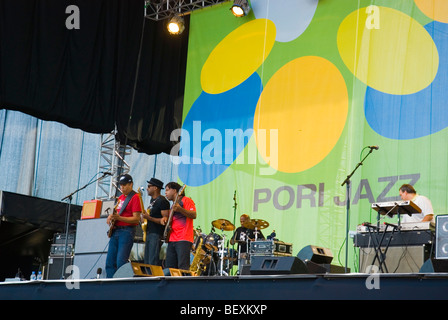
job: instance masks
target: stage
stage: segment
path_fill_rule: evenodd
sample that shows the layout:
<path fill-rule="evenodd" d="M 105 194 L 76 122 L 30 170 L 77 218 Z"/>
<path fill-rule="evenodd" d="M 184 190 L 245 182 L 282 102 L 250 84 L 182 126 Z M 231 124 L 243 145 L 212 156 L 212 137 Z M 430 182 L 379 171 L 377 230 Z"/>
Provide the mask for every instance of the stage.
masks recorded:
<path fill-rule="evenodd" d="M 125 278 L 73 280 L 52 280 L 5 282 L 0 283 L 0 300 L 165 300 L 182 302 L 180 306 L 189 301 L 227 301 L 232 302 L 257 301 L 260 305 L 263 301 L 324 300 L 442 300 L 448 298 L 448 273 L 370 274 L 348 273 L 350 274 L 311 274 L 289 275 L 266 275 L 195 277 L 187 276 L 139 277 Z"/>

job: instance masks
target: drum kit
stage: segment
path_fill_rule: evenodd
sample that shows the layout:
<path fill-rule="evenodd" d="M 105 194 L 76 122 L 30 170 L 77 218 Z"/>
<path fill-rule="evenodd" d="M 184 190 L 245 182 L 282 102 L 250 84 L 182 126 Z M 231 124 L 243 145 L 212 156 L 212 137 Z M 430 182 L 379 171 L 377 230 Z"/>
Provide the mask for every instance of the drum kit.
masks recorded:
<path fill-rule="evenodd" d="M 224 232 L 233 231 L 235 230 L 235 226 L 228 220 L 224 219 L 219 219 L 212 221 L 212 227 L 211 232 L 207 235 L 203 233 L 201 229 L 195 229 L 195 239 L 193 245 L 193 252 L 202 252 L 199 264 L 201 265 L 202 275 L 221 275 L 219 276 L 229 275 L 234 265 L 241 265 L 242 260 L 244 259 L 248 260 L 250 256 L 241 254 L 240 250 L 237 251 L 229 247 L 229 243 Z M 242 225 L 245 228 L 254 230 L 255 239 L 250 239 L 250 241 L 257 241 L 258 239 L 259 230 L 267 228 L 269 224 L 267 221 L 259 219 L 250 219 Z M 237 244 L 238 242 L 240 249 L 242 245 L 248 245 L 249 241 L 235 241 Z M 221 235 L 220 235 L 214 231 L 217 229 L 221 230 Z"/>

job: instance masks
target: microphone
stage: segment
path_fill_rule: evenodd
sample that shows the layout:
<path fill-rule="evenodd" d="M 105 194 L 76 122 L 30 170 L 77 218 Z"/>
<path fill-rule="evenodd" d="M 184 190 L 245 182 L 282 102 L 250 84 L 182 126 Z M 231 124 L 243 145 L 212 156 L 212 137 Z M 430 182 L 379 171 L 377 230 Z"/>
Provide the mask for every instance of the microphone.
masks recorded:
<path fill-rule="evenodd" d="M 373 149 L 378 150 L 379 148 L 379 146 L 369 146 L 370 149 Z"/>
<path fill-rule="evenodd" d="M 111 175 L 113 174 L 110 172 L 100 172 L 104 175 L 102 176 Z"/>
<path fill-rule="evenodd" d="M 99 279 L 102 272 L 102 268 L 98 268 L 97 271 L 97 279 Z"/>

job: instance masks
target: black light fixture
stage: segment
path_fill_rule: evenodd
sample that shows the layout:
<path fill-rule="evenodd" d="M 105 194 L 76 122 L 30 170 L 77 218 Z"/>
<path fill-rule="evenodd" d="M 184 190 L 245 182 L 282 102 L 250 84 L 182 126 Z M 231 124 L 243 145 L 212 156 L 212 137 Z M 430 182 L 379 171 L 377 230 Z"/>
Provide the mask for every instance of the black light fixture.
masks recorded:
<path fill-rule="evenodd" d="M 231 10 L 234 16 L 238 17 L 242 17 L 247 15 L 250 11 L 250 6 L 247 0 L 234 0 L 234 2 L 230 10 Z"/>
<path fill-rule="evenodd" d="M 167 25 L 168 32 L 171 34 L 176 35 L 180 34 L 184 31 L 185 27 L 184 21 L 183 17 L 179 16 L 180 15 L 174 15 L 169 21 Z"/>

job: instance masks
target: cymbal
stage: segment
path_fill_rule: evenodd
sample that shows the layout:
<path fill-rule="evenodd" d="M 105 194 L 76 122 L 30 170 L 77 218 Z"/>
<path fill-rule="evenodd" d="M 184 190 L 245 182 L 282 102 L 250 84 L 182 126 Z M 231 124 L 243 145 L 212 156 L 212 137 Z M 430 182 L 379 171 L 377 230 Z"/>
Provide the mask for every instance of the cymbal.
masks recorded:
<path fill-rule="evenodd" d="M 256 229 L 254 228 L 260 229 L 264 229 L 268 227 L 269 225 L 270 224 L 266 221 L 261 219 L 251 219 L 243 224 L 243 227 L 250 229 Z"/>
<path fill-rule="evenodd" d="M 217 219 L 212 222 L 212 224 L 214 227 L 224 231 L 231 231 L 235 229 L 235 226 L 229 221 L 225 219 Z"/>

